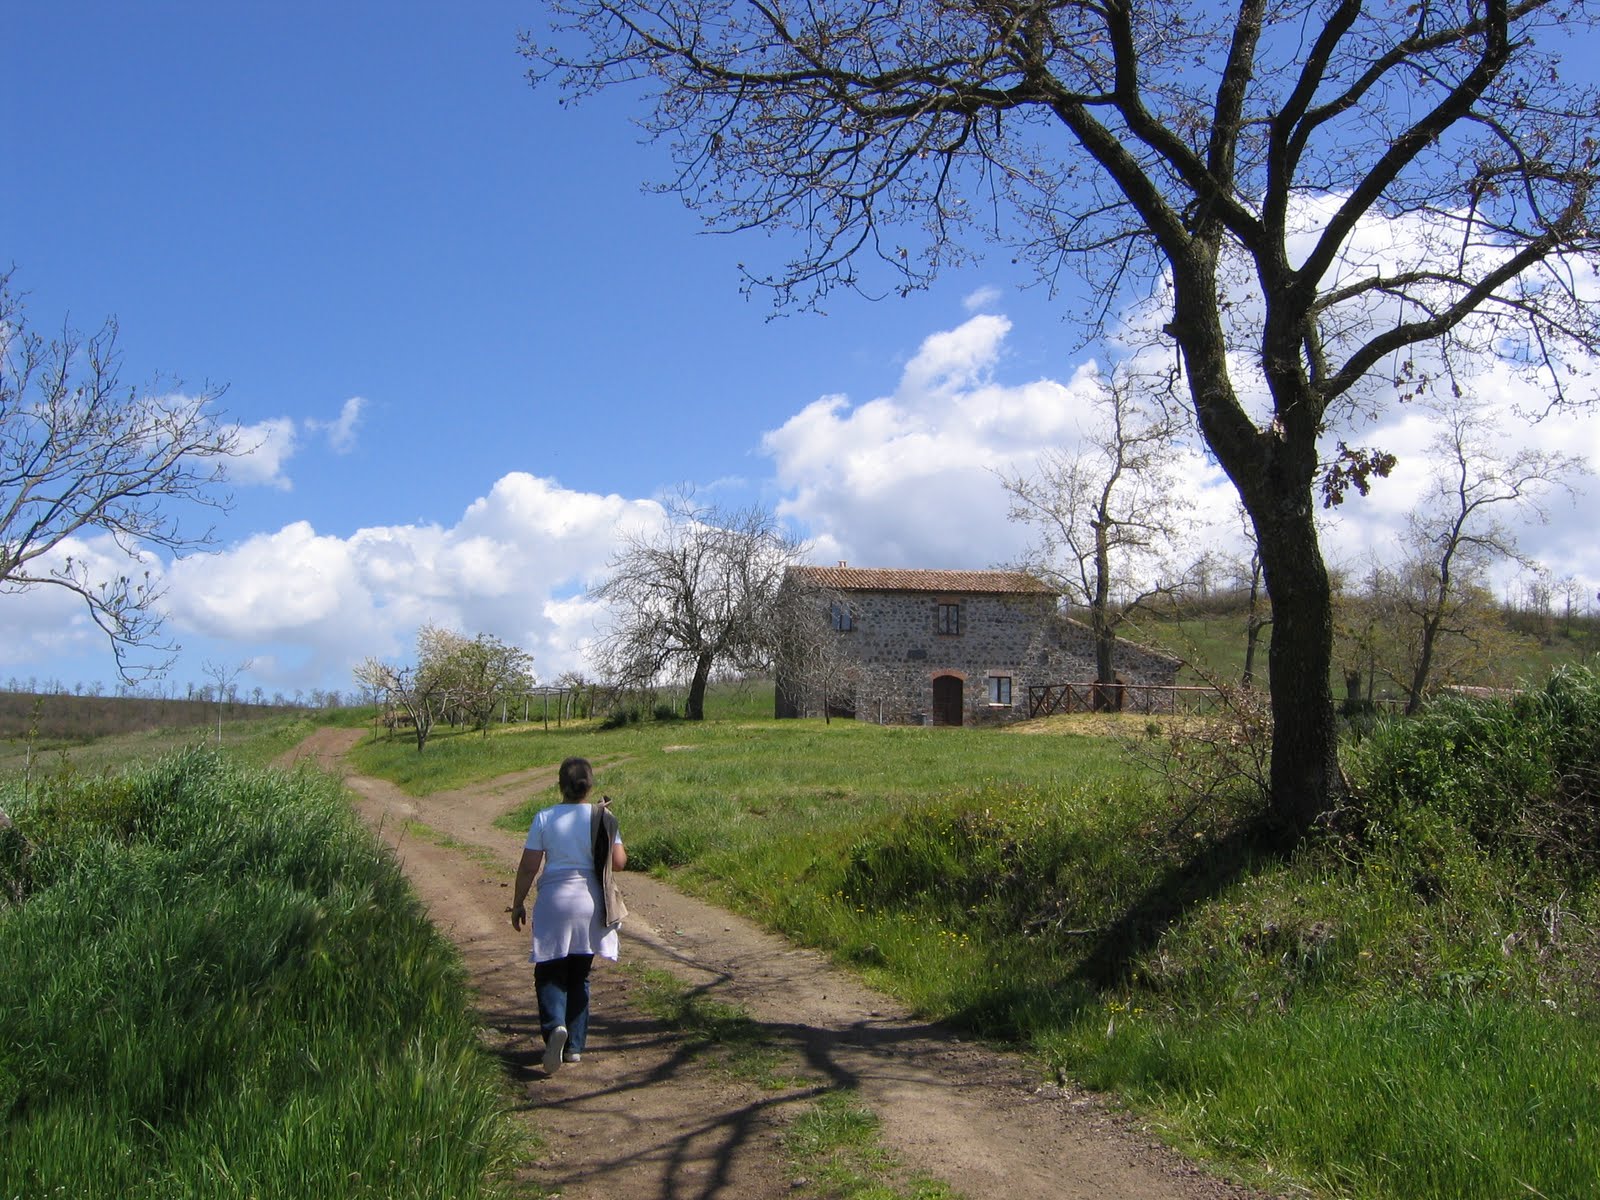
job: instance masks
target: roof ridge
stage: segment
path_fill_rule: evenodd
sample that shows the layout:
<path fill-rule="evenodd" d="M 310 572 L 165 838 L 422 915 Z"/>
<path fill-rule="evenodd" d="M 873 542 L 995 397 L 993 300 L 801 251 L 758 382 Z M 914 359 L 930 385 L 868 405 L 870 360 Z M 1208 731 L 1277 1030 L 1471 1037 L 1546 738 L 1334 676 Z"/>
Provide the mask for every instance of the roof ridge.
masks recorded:
<path fill-rule="evenodd" d="M 796 566 L 788 569 L 801 578 L 822 586 L 851 590 L 1042 593 L 1055 594 L 1055 590 L 1028 572 L 1012 569 L 961 570 L 855 567 L 842 564 L 837 566 Z"/>

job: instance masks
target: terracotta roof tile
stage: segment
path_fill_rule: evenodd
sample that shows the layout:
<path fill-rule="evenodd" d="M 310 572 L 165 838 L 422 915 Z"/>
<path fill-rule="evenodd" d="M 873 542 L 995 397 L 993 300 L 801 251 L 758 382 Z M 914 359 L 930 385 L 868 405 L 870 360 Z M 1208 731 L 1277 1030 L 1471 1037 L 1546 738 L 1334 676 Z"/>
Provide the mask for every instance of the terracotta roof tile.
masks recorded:
<path fill-rule="evenodd" d="M 843 591 L 856 590 L 985 594 L 1055 594 L 1049 586 L 1024 572 L 1010 571 L 961 571 L 801 566 L 789 568 L 786 574 L 804 585 Z"/>

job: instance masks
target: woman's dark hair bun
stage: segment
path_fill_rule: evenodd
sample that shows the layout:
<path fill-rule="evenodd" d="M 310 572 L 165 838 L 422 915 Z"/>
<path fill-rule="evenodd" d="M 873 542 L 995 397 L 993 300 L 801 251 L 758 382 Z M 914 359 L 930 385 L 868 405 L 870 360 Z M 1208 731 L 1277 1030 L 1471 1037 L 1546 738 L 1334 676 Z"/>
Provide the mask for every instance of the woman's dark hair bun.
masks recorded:
<path fill-rule="evenodd" d="M 589 761 L 581 757 L 569 757 L 561 763 L 558 774 L 558 785 L 564 799 L 570 801 L 580 800 L 592 789 L 594 782 L 593 770 Z"/>

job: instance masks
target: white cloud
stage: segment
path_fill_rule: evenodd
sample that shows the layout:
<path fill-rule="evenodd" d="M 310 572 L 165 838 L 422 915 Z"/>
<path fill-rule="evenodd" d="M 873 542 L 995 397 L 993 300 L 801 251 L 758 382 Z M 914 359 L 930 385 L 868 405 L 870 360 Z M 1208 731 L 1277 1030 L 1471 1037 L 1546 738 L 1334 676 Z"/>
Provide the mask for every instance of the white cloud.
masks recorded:
<path fill-rule="evenodd" d="M 81 597 L 66 588 L 46 583 L 20 589 L 0 584 L 0 604 L 4 605 L 6 636 L 0 640 L 0 670 L 37 672 L 50 679 L 64 672 L 60 664 L 80 656 L 107 653 L 108 642 Z M 30 570 L 41 577 L 63 570 L 69 558 L 77 568 L 84 570 L 92 584 L 109 583 L 125 575 L 158 593 L 166 580 L 160 557 L 145 551 L 130 559 L 109 535 L 94 533 L 66 539 L 30 564 Z M 158 662 L 163 656 L 159 652 L 132 656 L 135 662 Z M 66 671 L 68 684 L 79 681 Z"/>
<path fill-rule="evenodd" d="M 306 420 L 305 425 L 308 430 L 325 434 L 330 449 L 337 454 L 347 454 L 354 448 L 357 426 L 368 401 L 356 395 L 345 401 L 337 418 L 328 422 L 312 418 Z"/>
<path fill-rule="evenodd" d="M 990 310 L 998 306 L 1002 297 L 1001 289 L 990 284 L 976 289 L 963 299 L 963 305 L 968 312 L 982 312 Z"/>
<path fill-rule="evenodd" d="M 1011 325 L 1005 317 L 979 314 L 954 329 L 930 335 L 905 368 L 893 394 L 853 407 L 847 397 L 835 395 L 816 400 L 762 439 L 784 498 L 779 511 L 811 529 L 817 561 L 847 559 L 864 566 L 981 568 L 1019 559 L 1029 540 L 1029 531 L 1007 520 L 1007 499 L 995 472 L 1028 472 L 1041 448 L 1074 445 L 1089 411 L 1098 368 L 1092 360 L 1079 365 L 1065 383 L 1043 378 L 1012 385 L 996 378 Z M 1196 460 L 1198 468 L 1213 482 L 1219 474 Z"/>
<path fill-rule="evenodd" d="M 345 538 L 318 534 L 308 522 L 297 522 L 216 553 L 188 557 L 173 565 L 168 607 L 179 630 L 240 643 L 265 642 L 297 647 L 319 663 L 322 681 L 348 681 L 350 667 L 367 656 L 406 657 L 418 625 L 433 621 L 469 634 L 490 633 L 531 650 L 541 678 L 584 667 L 583 647 L 593 635 L 596 607 L 581 597 L 585 587 L 602 576 L 620 529 L 656 525 L 663 517 L 656 502 L 574 492 L 529 474 L 513 473 L 498 480 L 488 494 L 468 507 L 455 526 L 401 525 L 364 528 Z"/>
<path fill-rule="evenodd" d="M 228 462 L 228 472 L 231 483 L 249 486 L 266 486 L 285 491 L 292 490 L 293 485 L 286 466 L 301 448 L 301 432 L 324 435 L 330 450 L 336 454 L 347 454 L 354 448 L 360 421 L 368 402 L 357 395 L 344 401 L 337 418 L 325 421 L 313 417 L 298 421 L 290 417 L 278 417 L 238 427 L 239 440 L 243 452 Z"/>
<path fill-rule="evenodd" d="M 284 472 L 285 463 L 295 454 L 297 438 L 294 420 L 287 418 L 275 418 L 239 428 L 240 443 L 244 452 L 228 462 L 228 474 L 231 481 L 242 484 L 270 486 L 282 490 L 291 490 L 292 482 Z"/>
<path fill-rule="evenodd" d="M 1007 318 L 987 313 L 928 337 L 905 368 L 891 395 L 856 404 L 844 395 L 823 396 L 762 437 L 782 499 L 779 511 L 810 529 L 815 562 L 846 560 L 865 566 L 977 568 L 1015 560 L 1027 543 L 1027 531 L 1007 521 L 1005 499 L 993 470 L 1028 471 L 1042 447 L 1071 450 L 1080 436 L 1098 364 L 1085 360 L 1061 380 L 1004 381 L 1005 342 L 1012 329 Z M 1423 405 L 1390 403 L 1377 420 L 1355 430 L 1331 429 L 1327 452 L 1339 437 L 1395 453 L 1400 460 L 1390 478 L 1376 480 L 1369 497 L 1350 496 L 1341 507 L 1320 512 L 1325 553 L 1331 564 L 1355 569 L 1392 549 L 1407 519 L 1428 490 L 1437 420 Z M 1509 369 L 1486 365 L 1474 391 L 1495 401 L 1491 417 L 1509 452 L 1522 443 L 1563 450 L 1600 468 L 1600 420 L 1586 412 L 1552 416 L 1532 425 L 1517 415 L 1541 408 L 1543 395 L 1535 383 Z M 1573 574 L 1600 587 L 1600 540 L 1592 537 L 1592 499 L 1572 504 L 1563 493 L 1551 499 L 1549 524 L 1521 528 L 1523 547 L 1559 575 Z M 1236 492 L 1220 468 L 1196 446 L 1185 455 L 1182 471 L 1199 529 L 1191 542 L 1194 550 L 1237 546 Z M 1239 377 L 1248 388 L 1255 373 L 1243 362 Z"/>
<path fill-rule="evenodd" d="M 1349 496 L 1341 509 L 1323 515 L 1323 544 L 1330 561 L 1357 568 L 1391 555 L 1410 515 L 1426 500 L 1436 464 L 1432 444 L 1441 427 L 1430 405 L 1413 402 L 1393 405 L 1382 420 L 1362 430 L 1355 441 L 1394 453 L 1399 461 L 1389 478 L 1376 480 L 1368 497 Z M 1466 383 L 1475 398 L 1484 404 L 1483 423 L 1493 431 L 1497 454 L 1508 459 L 1523 447 L 1567 454 L 1595 470 L 1600 469 L 1600 414 L 1572 409 L 1530 422 L 1526 414 L 1543 408 L 1543 394 L 1536 384 L 1500 364 L 1492 364 L 1477 378 Z M 1558 489 L 1545 499 L 1548 523 L 1539 523 L 1530 509 L 1518 513 L 1508 507 L 1494 515 L 1513 526 L 1523 551 L 1559 576 L 1571 574 L 1600 587 L 1600 539 L 1593 538 L 1593 498 L 1597 479 L 1579 474 L 1570 478 L 1574 494 Z M 1519 573 L 1515 563 L 1506 563 L 1495 578 L 1502 589 Z"/>
<path fill-rule="evenodd" d="M 666 516 L 657 500 L 571 491 L 550 479 L 519 471 L 499 478 L 453 522 L 372 525 L 343 537 L 320 533 L 308 520 L 252 535 L 215 553 L 186 557 L 168 568 L 170 631 L 181 640 L 209 640 L 236 648 L 208 655 L 220 661 L 254 659 L 253 679 L 280 686 L 349 686 L 351 665 L 366 656 L 409 657 L 417 625 L 430 620 L 470 633 L 489 632 L 530 649 L 543 679 L 569 669 L 589 670 L 586 655 L 602 613 L 583 593 L 602 576 L 625 531 L 657 528 Z M 1089 416 L 1100 363 L 1064 364 L 1058 378 L 1007 379 L 1012 321 L 990 310 L 929 336 L 882 393 L 859 404 L 839 393 L 821 396 L 760 437 L 772 478 L 754 481 L 813 541 L 813 562 L 847 560 L 862 566 L 980 568 L 1017 560 L 1029 541 L 1029 530 L 1008 520 L 1006 497 L 995 472 L 1028 472 L 1041 448 L 1072 450 Z M 1393 403 L 1354 435 L 1336 427 L 1329 435 L 1398 454 L 1394 475 L 1321 517 L 1330 562 L 1358 569 L 1372 553 L 1390 548 L 1426 489 L 1433 427 L 1421 405 Z M 70 596 L 42 592 L 5 599 L 11 645 L 0 649 L 0 672 L 29 668 L 104 642 Z M 1600 420 L 1564 414 L 1530 426 L 1513 413 L 1543 407 L 1538 388 L 1508 370 L 1485 370 L 1474 388 L 1495 401 L 1502 435 L 1600 461 Z M 1593 500 L 1555 501 L 1549 525 L 1525 530 L 1524 546 L 1559 575 L 1574 574 L 1600 588 L 1600 539 L 1593 537 Z M 1192 447 L 1182 473 L 1208 531 L 1193 538 L 1193 550 L 1235 542 L 1234 491 L 1218 467 Z M 288 489 L 287 462 L 297 449 L 296 422 L 282 417 L 244 430 L 253 452 L 234 466 L 234 479 Z M 334 450 L 351 446 L 366 404 L 353 396 L 333 422 L 305 421 L 302 428 L 324 432 Z M 1250 362 L 1239 360 L 1241 389 L 1256 386 Z M 77 552 L 96 551 L 112 564 L 114 547 L 91 541 Z M 641 498 L 671 481 L 639 480 Z M 969 309 L 984 309 L 995 296 L 973 293 Z"/>
<path fill-rule="evenodd" d="M 318 536 L 309 523 L 300 520 L 274 533 L 255 535 L 234 548 L 219 553 L 193 555 L 175 562 L 171 571 L 172 587 L 166 607 L 184 627 L 209 636 L 243 640 L 279 638 L 297 631 L 337 624 L 339 634 L 355 634 L 370 617 L 348 543 L 334 537 Z"/>

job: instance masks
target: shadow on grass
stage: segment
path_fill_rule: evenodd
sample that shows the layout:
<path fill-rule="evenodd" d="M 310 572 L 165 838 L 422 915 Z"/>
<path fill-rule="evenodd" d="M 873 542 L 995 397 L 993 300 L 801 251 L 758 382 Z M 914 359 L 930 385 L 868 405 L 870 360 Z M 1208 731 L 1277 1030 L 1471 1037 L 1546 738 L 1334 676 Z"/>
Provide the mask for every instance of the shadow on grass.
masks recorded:
<path fill-rule="evenodd" d="M 1287 860 L 1294 853 L 1285 843 L 1281 828 L 1263 816 L 1241 824 L 1218 839 L 1206 841 L 1197 851 L 1169 865 L 1117 920 L 1097 936 L 1070 977 L 1075 982 L 1098 990 L 1125 982 L 1134 963 L 1159 943 L 1164 935 L 1195 906 L 1210 901 L 1264 865 Z"/>

